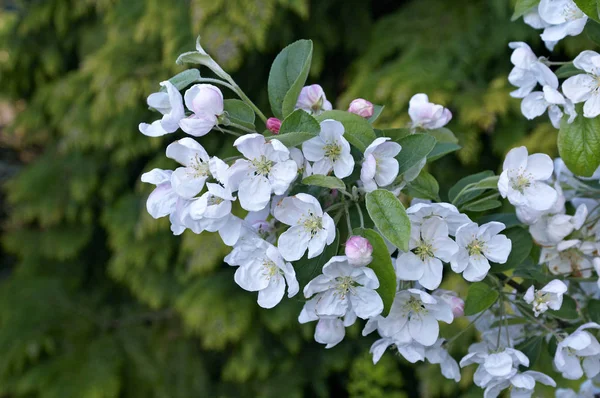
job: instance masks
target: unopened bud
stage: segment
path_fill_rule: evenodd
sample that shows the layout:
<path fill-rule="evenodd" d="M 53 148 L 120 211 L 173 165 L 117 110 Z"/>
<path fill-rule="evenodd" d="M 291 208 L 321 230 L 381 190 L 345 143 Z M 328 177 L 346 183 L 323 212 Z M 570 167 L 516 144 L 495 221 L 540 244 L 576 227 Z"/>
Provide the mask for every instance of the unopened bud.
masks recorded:
<path fill-rule="evenodd" d="M 351 236 L 347 241 L 345 245 L 345 253 L 349 264 L 357 267 L 364 266 L 368 264 L 372 261 L 372 257 L 373 247 L 367 239 L 360 236 Z"/>
<path fill-rule="evenodd" d="M 453 314 L 455 318 L 464 316 L 464 302 L 455 292 L 441 289 L 437 289 L 434 293 L 435 296 L 440 298 L 448 304 L 451 308 Z"/>
<path fill-rule="evenodd" d="M 267 129 L 271 131 L 274 134 L 278 134 L 282 123 L 278 118 L 277 118 L 272 117 L 267 120 L 266 125 Z"/>
<path fill-rule="evenodd" d="M 374 107 L 372 103 L 362 98 L 359 98 L 352 101 L 349 106 L 348 112 L 356 114 L 364 118 L 369 118 L 373 115 L 374 111 Z"/>

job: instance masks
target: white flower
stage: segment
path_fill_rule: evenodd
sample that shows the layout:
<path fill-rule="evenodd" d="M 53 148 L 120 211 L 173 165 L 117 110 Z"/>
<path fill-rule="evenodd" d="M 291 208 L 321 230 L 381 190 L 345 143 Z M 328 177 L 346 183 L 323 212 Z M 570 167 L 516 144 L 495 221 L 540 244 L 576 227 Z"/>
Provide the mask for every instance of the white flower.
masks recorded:
<path fill-rule="evenodd" d="M 326 98 L 326 96 L 321 86 L 317 84 L 303 87 L 299 95 L 295 108 L 303 110 L 310 114 L 317 115 L 321 114 L 324 111 L 332 110 L 332 105 Z"/>
<path fill-rule="evenodd" d="M 559 310 L 562 304 L 563 298 L 563 294 L 567 292 L 567 287 L 561 280 L 553 280 L 540 290 L 536 290 L 532 284 L 529 288 L 524 296 L 524 300 L 529 304 L 533 304 L 533 310 L 536 317 L 550 309 L 555 310 Z"/>
<path fill-rule="evenodd" d="M 408 289 L 397 293 L 389 313 L 387 317 L 382 317 L 377 320 L 378 331 L 382 337 L 393 338 L 396 345 L 408 344 L 414 341 L 425 346 L 432 346 L 437 341 L 439 334 L 439 328 L 438 321 L 442 321 L 446 323 L 451 323 L 454 318 L 450 306 L 442 300 L 437 300 L 432 296 L 425 292 L 417 289 Z M 363 334 L 368 333 L 368 323 Z"/>
<path fill-rule="evenodd" d="M 600 393 L 600 388 L 596 386 L 592 380 L 586 380 L 580 387 L 579 392 L 577 393 L 571 389 L 564 388 L 560 388 L 556 390 L 555 398 L 595 398 L 598 393 Z"/>
<path fill-rule="evenodd" d="M 548 66 L 539 60 L 528 45 L 523 42 L 510 42 L 509 47 L 514 50 L 511 56 L 511 62 L 514 66 L 508 77 L 509 82 L 514 86 L 519 88 L 509 94 L 516 98 L 522 98 L 528 95 L 538 83 L 543 86 L 548 85 L 553 88 L 558 88 L 558 79 Z"/>
<path fill-rule="evenodd" d="M 172 189 L 171 182 L 172 170 L 164 170 L 155 168 L 141 176 L 141 181 L 143 182 L 152 184 L 157 186 L 149 196 L 146 203 L 148 213 L 154 218 L 160 218 L 171 214 L 175 209 L 179 197 L 176 192 Z"/>
<path fill-rule="evenodd" d="M 510 348 L 506 348 L 502 351 L 491 351 L 489 344 L 485 342 L 472 344 L 469 348 L 469 353 L 461 359 L 460 366 L 464 367 L 474 363 L 479 364 L 474 376 L 473 380 L 476 385 L 483 388 L 494 385 L 500 381 L 508 380 L 517 374 L 519 365 L 529 366 L 529 359 L 520 351 Z"/>
<path fill-rule="evenodd" d="M 529 232 L 537 243 L 544 246 L 554 246 L 560 242 L 575 230 L 579 230 L 583 225 L 587 216 L 587 206 L 584 204 L 579 205 L 574 215 L 563 214 L 565 210 L 563 203 L 561 211 L 553 214 L 549 214 L 541 216 L 538 221 L 529 227 Z M 559 191 L 559 197 L 561 196 Z"/>
<path fill-rule="evenodd" d="M 147 99 L 148 105 L 163 114 L 162 120 L 155 120 L 152 124 L 142 123 L 139 124 L 139 130 L 142 134 L 153 137 L 161 136 L 166 134 L 175 132 L 179 126 L 179 121 L 185 116 L 181 94 L 173 84 L 168 81 L 164 81 L 159 84 L 166 88 L 168 92 L 159 92 L 151 94 Z"/>
<path fill-rule="evenodd" d="M 600 115 L 600 56 L 597 52 L 586 50 L 581 53 L 574 59 L 573 64 L 576 68 L 583 70 L 587 74 L 579 74 L 571 77 L 563 82 L 562 89 L 566 97 L 575 103 L 584 102 L 583 113 L 584 117 L 593 118 Z"/>
<path fill-rule="evenodd" d="M 344 246 L 345 250 L 345 254 L 347 258 L 350 265 L 357 266 L 365 266 L 369 264 L 372 260 L 373 247 L 367 239 L 363 237 L 359 236 L 351 236 L 346 242 Z"/>
<path fill-rule="evenodd" d="M 284 294 L 286 283 L 288 287 L 288 297 L 292 297 L 298 293 L 299 287 L 294 269 L 290 263 L 284 261 L 276 247 L 263 241 L 264 242 L 259 249 L 249 253 L 236 271 L 234 279 L 239 286 L 248 291 L 258 291 L 258 305 L 264 308 L 272 308 L 280 302 Z"/>
<path fill-rule="evenodd" d="M 556 42 L 568 36 L 575 36 L 580 34 L 583 30 L 587 21 L 587 17 L 576 5 L 572 0 L 541 0 L 538 6 L 538 11 L 541 18 L 547 23 L 551 25 L 545 28 L 541 36 L 542 40 L 546 42 Z"/>
<path fill-rule="evenodd" d="M 544 85 L 543 92 L 536 91 L 529 94 L 524 98 L 521 104 L 521 110 L 524 116 L 530 120 L 542 115 L 548 108 L 548 113 L 553 127 L 559 129 L 563 113 L 559 105 L 563 106 L 566 112 L 569 116 L 568 123 L 571 124 L 577 115 L 573 104 L 569 99 L 565 99 L 561 93 L 548 85 Z"/>
<path fill-rule="evenodd" d="M 498 185 L 499 191 L 502 197 L 506 198 L 515 206 L 525 206 L 534 210 L 542 211 L 550 209 L 557 199 L 557 192 L 548 185 L 543 182 L 551 177 L 553 172 L 553 163 L 549 156 L 545 154 L 536 154 L 528 155 L 526 147 L 511 148 L 505 159 L 503 166 L 503 171 L 499 179 Z"/>
<path fill-rule="evenodd" d="M 313 299 L 306 302 L 298 318 L 299 323 L 303 324 L 313 321 L 317 321 L 314 336 L 316 342 L 326 345 L 326 349 L 332 348 L 343 340 L 345 336 L 345 327 L 351 326 L 356 320 L 356 316 L 353 312 L 349 312 L 347 316 L 342 319 L 340 317 L 332 316 L 318 316 L 315 311 L 316 300 Z"/>
<path fill-rule="evenodd" d="M 223 96 L 220 90 L 215 86 L 208 84 L 196 84 L 188 89 L 183 97 L 187 108 L 194 113 L 190 116 L 180 120 L 179 125 L 184 132 L 197 137 L 206 135 L 218 122 L 218 117 L 224 113 L 224 107 Z"/>
<path fill-rule="evenodd" d="M 374 111 L 374 107 L 371 102 L 361 98 L 357 98 L 352 101 L 349 106 L 348 112 L 356 114 L 364 118 L 369 118 L 373 115 Z"/>
<path fill-rule="evenodd" d="M 233 191 L 237 190 L 241 206 L 245 209 L 251 211 L 260 211 L 270 202 L 271 194 L 283 195 L 292 181 L 297 177 L 297 165 L 290 157 L 289 151 L 282 143 L 275 139 L 268 141 L 260 134 L 255 133 L 242 136 L 234 141 L 234 146 L 243 154 L 246 159 L 238 159 L 230 168 L 229 182 Z"/>
<path fill-rule="evenodd" d="M 457 230 L 456 239 L 459 249 L 458 253 L 451 259 L 451 266 L 454 272 L 463 273 L 463 277 L 468 281 L 473 282 L 477 282 L 483 280 L 487 274 L 490 268 L 489 260 L 501 264 L 506 262 L 511 251 L 512 243 L 505 235 L 498 235 L 498 233 L 505 229 L 505 224 L 498 222 L 490 222 L 479 226 L 475 223 L 469 223 L 462 226 Z"/>
<path fill-rule="evenodd" d="M 374 140 L 366 149 L 364 153 L 364 159 L 362 165 L 360 178 L 366 192 L 370 192 L 375 190 L 379 187 L 384 187 L 392 184 L 398 175 L 399 167 L 398 161 L 395 158 L 401 150 L 401 145 L 395 142 L 386 142 L 391 139 L 383 136 Z"/>
<path fill-rule="evenodd" d="M 292 226 L 280 236 L 278 242 L 279 249 L 284 258 L 288 261 L 295 261 L 300 259 L 308 248 L 308 259 L 313 258 L 322 253 L 326 245 L 330 245 L 335 240 L 335 226 L 333 220 L 328 214 L 323 212 L 319 203 L 315 198 L 308 194 L 300 193 L 294 196 L 285 198 L 276 205 L 274 211 L 275 218 L 285 224 Z"/>
<path fill-rule="evenodd" d="M 600 325 L 592 322 L 582 325 L 574 332 L 563 340 L 559 342 L 554 359 L 554 364 L 557 370 L 562 373 L 562 376 L 567 379 L 576 380 L 582 377 L 584 372 L 589 379 L 595 376 L 600 372 L 600 345 L 595 337 L 589 332 L 585 330 L 591 328 L 600 329 Z"/>
<path fill-rule="evenodd" d="M 443 271 L 443 266 L 442 261 L 449 262 L 458 251 L 458 247 L 456 243 L 448 237 L 448 226 L 441 218 L 434 217 L 424 221 L 420 227 L 413 225 L 411 229 L 411 237 L 409 243 L 409 252 L 400 254 L 396 261 L 396 271 L 397 277 L 401 280 L 418 280 L 421 285 L 430 290 L 436 289 L 441 283 Z"/>
<path fill-rule="evenodd" d="M 446 125 L 452 118 L 452 113 L 445 107 L 429 102 L 428 95 L 420 93 L 421 94 L 416 94 L 410 99 L 408 112 L 411 119 L 413 128 L 432 129 L 440 128 Z"/>
<path fill-rule="evenodd" d="M 192 198 L 201 192 L 207 179 L 211 177 L 209 162 L 209 156 L 203 147 L 191 138 L 184 138 L 170 144 L 166 150 L 166 156 L 175 160 L 183 166 L 176 169 L 171 176 L 171 183 L 173 188 L 180 196 L 188 199 Z"/>
<path fill-rule="evenodd" d="M 450 235 L 454 236 L 459 227 L 472 221 L 465 214 L 461 214 L 454 205 L 447 203 L 416 203 L 406 210 L 412 225 L 419 227 L 426 220 L 430 218 L 437 217 L 445 221 L 448 226 L 448 230 Z"/>
<path fill-rule="evenodd" d="M 572 239 L 561 242 L 554 247 L 543 247 L 540 256 L 540 263 L 547 263 L 549 271 L 554 274 L 566 276 L 570 274 L 574 276 L 587 278 L 591 276 L 593 266 L 590 257 L 597 249 L 595 242 L 583 241 L 576 239 Z"/>
<path fill-rule="evenodd" d="M 326 175 L 333 170 L 336 177 L 341 178 L 345 178 L 351 174 L 354 166 L 354 160 L 350 152 L 350 146 L 347 140 L 343 138 L 344 132 L 344 127 L 342 123 L 331 119 L 327 119 L 320 123 L 321 129 L 319 136 L 306 141 L 302 145 L 302 150 L 306 159 L 310 161 L 315 162 L 312 167 L 312 173 Z"/>
<path fill-rule="evenodd" d="M 516 374 L 508 379 L 497 379 L 489 384 L 486 388 L 484 394 L 485 398 L 496 398 L 502 390 L 509 388 L 511 389 L 511 398 L 530 398 L 534 392 L 536 381 L 549 386 L 555 387 L 556 385 L 555 381 L 550 377 L 540 372 L 534 371 L 524 371 L 526 372 Z"/>
<path fill-rule="evenodd" d="M 461 379 L 460 369 L 456 361 L 443 346 L 446 340 L 439 338 L 434 345 L 425 348 L 425 357 L 431 364 L 440 364 L 442 374 L 445 378 L 454 380 L 458 383 Z"/>

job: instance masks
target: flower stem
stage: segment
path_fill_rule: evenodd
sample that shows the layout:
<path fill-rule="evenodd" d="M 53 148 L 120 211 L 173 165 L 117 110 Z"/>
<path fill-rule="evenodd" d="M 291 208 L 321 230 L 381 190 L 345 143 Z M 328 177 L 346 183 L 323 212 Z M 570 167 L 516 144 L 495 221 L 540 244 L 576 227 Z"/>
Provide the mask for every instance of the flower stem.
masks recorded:
<path fill-rule="evenodd" d="M 357 202 L 355 202 L 355 204 L 357 208 L 360 220 L 360 225 L 361 229 L 364 229 L 364 218 L 362 210 L 359 203 Z"/>
<path fill-rule="evenodd" d="M 230 121 L 229 122 L 229 126 L 234 127 L 243 131 L 250 133 L 256 133 L 256 131 L 254 130 Z"/>
<path fill-rule="evenodd" d="M 218 128 L 221 132 L 229 134 L 234 136 L 241 137 L 243 134 L 238 133 L 228 129 L 226 129 L 222 127 L 218 127 Z"/>

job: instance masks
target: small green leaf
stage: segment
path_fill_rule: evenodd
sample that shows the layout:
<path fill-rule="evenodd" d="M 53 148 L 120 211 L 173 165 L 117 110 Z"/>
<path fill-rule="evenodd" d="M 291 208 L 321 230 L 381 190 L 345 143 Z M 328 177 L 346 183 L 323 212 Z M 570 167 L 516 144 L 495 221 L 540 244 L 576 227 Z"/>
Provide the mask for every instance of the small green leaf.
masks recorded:
<path fill-rule="evenodd" d="M 579 176 L 590 177 L 600 165 L 600 118 L 587 118 L 583 116 L 582 107 L 578 105 L 577 109 L 578 115 L 570 125 L 567 121 L 567 118 L 563 118 L 558 137 L 558 149 L 561 157 L 570 171 Z"/>
<path fill-rule="evenodd" d="M 491 269 L 492 272 L 502 272 L 519 267 L 529 256 L 533 247 L 533 242 L 531 236 L 527 230 L 517 226 L 507 229 L 501 233 L 511 240 L 512 248 L 506 263 L 502 264 L 493 263 Z"/>
<path fill-rule="evenodd" d="M 410 235 L 411 226 L 410 221 L 400 200 L 392 193 L 386 190 L 379 189 L 366 194 L 366 207 L 368 212 L 376 227 L 386 239 L 401 250 L 407 252 Z"/>
<path fill-rule="evenodd" d="M 302 184 L 316 186 L 332 189 L 336 189 L 345 190 L 346 187 L 343 181 L 333 176 L 317 175 L 312 175 L 303 179 Z"/>
<path fill-rule="evenodd" d="M 462 148 L 460 145 L 453 143 L 449 143 L 437 142 L 435 146 L 432 150 L 427 157 L 427 162 L 431 162 L 436 160 L 446 155 L 459 150 Z"/>
<path fill-rule="evenodd" d="M 476 183 L 488 177 L 494 176 L 494 173 L 491 171 L 484 171 L 479 173 L 467 176 L 458 181 L 448 192 L 448 196 L 450 201 L 454 204 L 460 203 L 464 203 L 477 197 L 483 190 L 465 193 L 461 193 L 468 185 Z M 460 202 L 454 203 L 459 195 Z"/>
<path fill-rule="evenodd" d="M 489 308 L 495 303 L 499 296 L 498 291 L 491 289 L 490 286 L 482 282 L 478 282 L 470 285 L 465 303 L 464 314 L 468 316 L 477 314 Z"/>
<path fill-rule="evenodd" d="M 576 75 L 580 74 L 585 73 L 585 72 L 575 67 L 572 63 L 568 63 L 568 64 L 563 65 L 556 70 L 556 76 L 561 79 L 570 77 Z"/>
<path fill-rule="evenodd" d="M 228 119 L 232 122 L 243 126 L 247 128 L 254 129 L 255 114 L 251 107 L 242 101 L 237 99 L 225 99 L 224 102 L 224 109 L 228 116 Z"/>
<path fill-rule="evenodd" d="M 428 130 L 427 134 L 431 135 L 435 138 L 438 143 L 449 143 L 458 144 L 458 140 L 452 131 L 447 128 L 443 127 L 438 129 Z"/>
<path fill-rule="evenodd" d="M 591 299 L 588 303 L 587 308 L 587 312 L 590 319 L 593 322 L 599 323 L 600 321 L 600 300 L 595 299 Z"/>
<path fill-rule="evenodd" d="M 375 131 L 378 137 L 387 137 L 391 138 L 392 141 L 397 141 L 404 137 L 405 137 L 412 134 L 411 130 L 407 128 L 394 128 L 392 129 L 376 129 Z"/>
<path fill-rule="evenodd" d="M 540 0 L 517 0 L 517 2 L 515 6 L 515 10 L 511 18 L 511 22 L 516 20 L 525 14 L 538 4 L 539 4 Z"/>
<path fill-rule="evenodd" d="M 374 271 L 378 278 L 380 286 L 377 291 L 383 301 L 384 305 L 383 316 L 387 316 L 395 297 L 396 289 L 396 275 L 387 247 L 383 238 L 375 231 L 371 229 L 364 229 L 358 228 L 353 231 L 354 235 L 359 235 L 369 240 L 373 248 L 373 261 L 367 266 Z"/>
<path fill-rule="evenodd" d="M 180 55 L 179 56 L 176 61 L 176 64 L 180 65 L 187 64 L 195 64 L 206 65 L 212 61 L 210 56 L 206 55 L 207 54 L 202 54 L 197 51 L 190 51 L 192 52 L 187 52 Z"/>
<path fill-rule="evenodd" d="M 309 71 L 312 58 L 313 45 L 311 40 L 299 40 L 284 48 L 277 56 L 272 64 L 268 80 L 268 85 L 269 101 L 274 115 L 278 118 L 282 119 L 293 112 L 295 106 L 300 92 L 306 81 Z"/>
<path fill-rule="evenodd" d="M 547 311 L 548 314 L 560 319 L 568 321 L 571 321 L 579 319 L 579 314 L 577 310 L 577 303 L 574 299 L 569 296 L 563 295 L 563 302 L 560 309 L 558 311 L 550 310 Z"/>
<path fill-rule="evenodd" d="M 365 119 L 355 114 L 349 112 L 338 110 L 330 110 L 332 111 L 327 111 L 317 116 L 317 120 L 320 122 L 327 119 L 333 119 L 342 123 L 345 129 L 344 138 L 353 146 L 363 152 L 377 137 L 370 123 Z"/>
<path fill-rule="evenodd" d="M 278 135 L 270 136 L 267 139 L 276 139 L 278 140 L 288 147 L 296 146 L 309 139 L 316 137 L 320 131 L 320 126 L 317 120 L 303 110 L 298 109 L 285 118 L 283 121 Z"/>
<path fill-rule="evenodd" d="M 599 4 L 600 4 L 598 0 L 574 0 L 579 9 L 589 17 L 598 23 L 600 21 L 599 14 Z"/>
<path fill-rule="evenodd" d="M 200 73 L 198 69 L 188 69 L 176 75 L 169 79 L 169 82 L 172 84 L 180 91 L 187 87 L 193 83 L 198 81 L 201 77 Z M 165 87 L 161 87 L 161 91 L 167 91 Z"/>
<path fill-rule="evenodd" d="M 439 201 L 439 185 L 436 179 L 429 173 L 423 170 L 419 174 L 416 179 L 408 183 L 405 189 L 407 194 L 413 197 L 425 199 L 429 199 Z"/>
<path fill-rule="evenodd" d="M 516 348 L 522 352 L 528 357 L 530 362 L 528 367 L 533 367 L 539 358 L 541 352 L 543 341 L 544 341 L 542 336 L 534 336 L 527 339 L 516 346 Z"/>
<path fill-rule="evenodd" d="M 375 105 L 374 103 L 373 108 L 374 106 L 373 114 L 372 116 L 368 118 L 368 122 L 372 124 L 378 119 L 382 112 L 385 107 L 386 106 L 380 105 Z"/>
<path fill-rule="evenodd" d="M 402 149 L 396 157 L 399 163 L 399 175 L 401 175 L 417 164 L 431 152 L 435 146 L 436 140 L 434 137 L 427 134 L 422 134 L 412 134 L 402 138 L 398 142 L 402 147 Z"/>

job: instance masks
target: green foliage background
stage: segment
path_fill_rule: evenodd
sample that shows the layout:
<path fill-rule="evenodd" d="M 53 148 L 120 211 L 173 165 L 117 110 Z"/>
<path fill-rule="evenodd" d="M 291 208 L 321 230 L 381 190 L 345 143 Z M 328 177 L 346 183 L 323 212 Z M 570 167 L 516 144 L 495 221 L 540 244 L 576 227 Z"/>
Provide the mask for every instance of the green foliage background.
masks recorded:
<path fill-rule="evenodd" d="M 146 214 L 144 202 L 152 187 L 139 183 L 141 173 L 154 167 L 172 167 L 163 150 L 175 136 L 150 139 L 138 133 L 137 123 L 157 118 L 145 106 L 145 97 L 158 88 L 158 83 L 183 69 L 175 64 L 176 55 L 193 49 L 196 36 L 201 33 L 204 46 L 264 110 L 268 109 L 266 83 L 269 67 L 278 51 L 293 40 L 310 37 L 316 45 L 310 81 L 322 83 L 330 100 L 343 110 L 353 98 L 362 97 L 386 106 L 379 125 L 400 128 L 407 123 L 407 102 L 415 92 L 427 92 L 432 101 L 447 105 L 456 116 L 450 125 L 464 149 L 430 167 L 445 190 L 466 173 L 496 168 L 507 149 L 524 143 L 532 150 L 556 154 L 556 131 L 543 119 L 530 123 L 520 115 L 519 102 L 508 96 L 509 40 L 530 41 L 538 54 L 544 54 L 537 32 L 520 22 L 511 23 L 512 5 L 510 0 L 429 0 L 368 2 L 356 0 L 76 0 L 14 1 L 5 2 L 0 12 L 0 100 L 4 114 L 0 140 L 3 193 L 2 214 L 2 258 L 0 262 L 0 397 L 87 398 L 138 397 L 253 397 L 350 396 L 354 397 L 479 396 L 482 391 L 472 388 L 468 369 L 459 385 L 441 378 L 437 365 L 413 366 L 389 353 L 374 367 L 367 350 L 375 337 L 361 338 L 359 324 L 350 329 L 344 342 L 330 351 L 313 342 L 314 324 L 299 325 L 296 320 L 302 304 L 299 298 L 286 301 L 272 310 L 259 309 L 254 294 L 243 291 L 233 281 L 233 269 L 221 262 L 227 251 L 215 234 L 172 236 L 166 219 L 155 221 Z M 214 133 L 200 140 L 210 153 L 226 157 L 233 151 L 229 139 Z M 558 60 L 594 46 L 584 37 L 565 40 L 558 48 Z M 467 333 L 452 349 L 458 358 L 472 336 Z M 451 334 L 465 324 L 457 324 L 445 330 Z"/>

